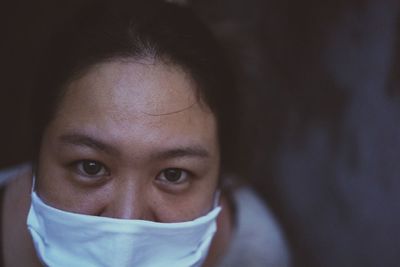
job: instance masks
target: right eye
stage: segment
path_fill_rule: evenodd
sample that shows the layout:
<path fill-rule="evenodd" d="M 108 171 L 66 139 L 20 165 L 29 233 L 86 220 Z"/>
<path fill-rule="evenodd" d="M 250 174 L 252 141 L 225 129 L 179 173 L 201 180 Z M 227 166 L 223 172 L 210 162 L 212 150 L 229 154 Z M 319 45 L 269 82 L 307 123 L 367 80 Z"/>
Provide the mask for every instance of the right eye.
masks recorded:
<path fill-rule="evenodd" d="M 79 173 L 80 174 L 88 177 L 92 177 L 95 178 L 109 175 L 109 172 L 103 164 L 97 161 L 93 160 L 82 160 L 75 163 L 76 168 Z"/>

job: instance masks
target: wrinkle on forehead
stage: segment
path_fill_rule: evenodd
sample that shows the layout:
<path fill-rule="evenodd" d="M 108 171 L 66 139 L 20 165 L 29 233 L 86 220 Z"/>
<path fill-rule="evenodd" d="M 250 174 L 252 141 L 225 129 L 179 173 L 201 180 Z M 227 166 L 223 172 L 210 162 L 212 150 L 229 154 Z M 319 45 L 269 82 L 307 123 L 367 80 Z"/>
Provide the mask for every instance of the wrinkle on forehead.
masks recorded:
<path fill-rule="evenodd" d="M 188 110 L 194 107 L 197 103 L 198 102 L 194 102 L 188 106 L 181 109 L 179 109 L 177 110 L 164 113 L 156 113 L 156 114 L 144 112 L 142 111 L 140 112 L 146 115 L 153 116 L 162 116 L 171 115 L 183 112 Z"/>

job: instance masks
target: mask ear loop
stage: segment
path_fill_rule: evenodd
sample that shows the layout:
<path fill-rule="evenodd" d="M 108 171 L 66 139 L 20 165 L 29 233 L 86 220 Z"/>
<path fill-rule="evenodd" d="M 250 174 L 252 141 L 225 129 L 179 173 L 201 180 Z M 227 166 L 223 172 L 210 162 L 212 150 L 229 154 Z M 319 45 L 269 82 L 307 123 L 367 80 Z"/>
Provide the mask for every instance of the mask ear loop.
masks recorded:
<path fill-rule="evenodd" d="M 37 164 L 35 162 L 32 167 L 32 180 L 31 193 L 35 191 L 36 179 L 37 168 Z"/>
<path fill-rule="evenodd" d="M 215 208 L 219 206 L 220 202 L 221 191 L 222 190 L 218 189 L 217 190 L 215 193 L 214 197 L 213 208 Z"/>
<path fill-rule="evenodd" d="M 32 176 L 32 180 L 31 193 L 35 191 L 36 177 L 35 173 L 33 173 Z"/>

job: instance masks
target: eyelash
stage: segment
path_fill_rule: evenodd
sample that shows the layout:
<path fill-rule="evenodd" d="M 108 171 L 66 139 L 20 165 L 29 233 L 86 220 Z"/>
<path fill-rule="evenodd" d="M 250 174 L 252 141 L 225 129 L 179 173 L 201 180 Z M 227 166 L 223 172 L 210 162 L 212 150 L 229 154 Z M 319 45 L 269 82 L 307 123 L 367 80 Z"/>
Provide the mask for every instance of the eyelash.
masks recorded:
<path fill-rule="evenodd" d="M 72 165 L 75 169 L 76 172 L 80 175 L 87 177 L 94 178 L 98 178 L 111 175 L 107 167 L 102 163 L 98 161 L 94 160 L 78 160 L 80 161 L 75 161 Z M 102 172 L 100 174 L 96 173 L 97 174 L 91 174 L 86 171 L 88 170 L 84 170 L 85 168 L 86 167 L 82 165 L 86 163 L 90 163 L 97 164 L 100 169 L 98 172 Z"/>
<path fill-rule="evenodd" d="M 180 168 L 168 168 L 164 169 L 157 175 L 156 180 L 160 181 L 160 182 L 173 185 L 177 185 L 182 184 L 186 182 L 190 179 L 191 174 L 190 172 Z M 183 178 L 179 177 L 180 178 L 176 181 L 169 181 L 167 177 L 166 178 L 167 171 L 178 171 L 181 175 L 179 176 L 184 176 Z"/>
<path fill-rule="evenodd" d="M 77 173 L 82 176 L 92 178 L 90 179 L 96 178 L 100 178 L 106 176 L 110 176 L 110 172 L 106 166 L 102 163 L 98 161 L 94 160 L 80 160 L 74 162 L 71 164 Z M 191 172 L 181 168 L 175 168 L 166 168 L 160 171 L 158 175 L 156 176 L 155 180 L 161 183 L 168 185 L 175 186 L 184 184 L 193 176 Z M 92 174 L 88 173 L 83 164 L 88 163 L 98 164 L 100 169 L 101 174 Z M 166 177 L 167 171 L 179 172 L 183 178 L 179 177 L 178 181 L 168 181 L 168 178 Z"/>

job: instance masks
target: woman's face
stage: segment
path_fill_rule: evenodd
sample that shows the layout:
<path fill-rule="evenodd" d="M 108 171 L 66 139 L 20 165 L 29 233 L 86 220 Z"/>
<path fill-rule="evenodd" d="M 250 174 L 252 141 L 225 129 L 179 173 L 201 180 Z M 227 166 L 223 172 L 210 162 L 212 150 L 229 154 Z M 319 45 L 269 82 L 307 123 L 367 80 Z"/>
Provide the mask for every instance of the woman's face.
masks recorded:
<path fill-rule="evenodd" d="M 94 66 L 83 76 L 69 84 L 53 120 L 49 124 L 44 134 L 40 153 L 36 189 L 41 198 L 48 204 L 59 209 L 85 214 L 127 219 L 138 219 L 162 222 L 174 222 L 191 220 L 205 214 L 212 208 L 219 172 L 219 153 L 216 120 L 208 107 L 196 98 L 195 85 L 189 76 L 178 67 L 156 62 L 111 61 Z"/>

